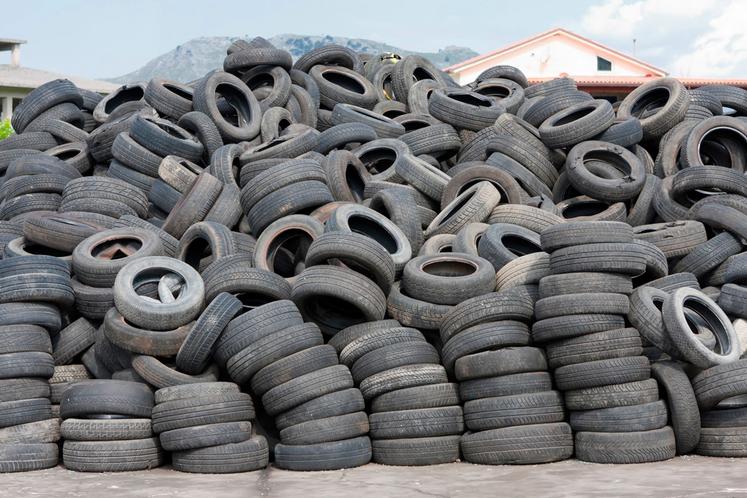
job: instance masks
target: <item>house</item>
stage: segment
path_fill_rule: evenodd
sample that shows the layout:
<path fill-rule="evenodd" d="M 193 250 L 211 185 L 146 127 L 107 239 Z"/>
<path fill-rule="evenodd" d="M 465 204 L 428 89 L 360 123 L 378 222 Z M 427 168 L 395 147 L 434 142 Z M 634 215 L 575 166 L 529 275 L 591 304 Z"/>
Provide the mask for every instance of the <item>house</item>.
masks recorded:
<path fill-rule="evenodd" d="M 21 67 L 20 62 L 20 51 L 21 45 L 27 42 L 23 40 L 0 38 L 0 52 L 10 52 L 10 59 L 9 64 L 0 64 L 0 97 L 1 109 L 0 120 L 10 118 L 14 109 L 30 91 L 48 81 L 60 78 L 65 78 L 70 80 L 80 88 L 89 90 L 104 94 L 110 93 L 120 85 L 102 81 L 73 77 L 31 68 Z"/>
<path fill-rule="evenodd" d="M 531 84 L 565 76 L 573 78 L 580 89 L 598 97 L 613 100 L 621 99 L 636 87 L 653 79 L 667 76 L 667 71 L 562 28 L 556 28 L 491 52 L 483 54 L 446 68 L 449 73 L 461 84 L 472 83 L 483 70 L 498 65 L 510 65 L 522 69 Z M 679 78 L 687 87 L 692 88 L 709 84 L 725 84 L 747 88 L 747 80 L 694 78 Z"/>

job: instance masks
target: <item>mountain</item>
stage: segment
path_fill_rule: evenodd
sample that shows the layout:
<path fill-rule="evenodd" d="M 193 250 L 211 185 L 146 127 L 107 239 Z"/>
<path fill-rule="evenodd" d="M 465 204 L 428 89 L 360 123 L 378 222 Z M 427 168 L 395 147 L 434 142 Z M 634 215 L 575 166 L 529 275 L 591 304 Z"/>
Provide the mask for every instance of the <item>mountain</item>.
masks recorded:
<path fill-rule="evenodd" d="M 227 47 L 238 37 L 202 37 L 191 40 L 152 60 L 136 71 L 106 80 L 117 83 L 123 83 L 148 80 L 154 77 L 161 77 L 183 82 L 188 82 L 201 77 L 210 70 L 222 67 L 222 62 L 225 57 Z M 268 39 L 272 44 L 279 48 L 289 51 L 295 58 L 315 48 L 330 44 L 339 44 L 359 52 L 368 53 L 394 52 L 403 55 L 418 54 L 433 62 L 436 66 L 443 68 L 477 55 L 475 51 L 464 47 L 448 46 L 436 52 L 425 53 L 410 51 L 372 40 L 331 36 L 310 36 L 290 34 L 281 34 Z"/>

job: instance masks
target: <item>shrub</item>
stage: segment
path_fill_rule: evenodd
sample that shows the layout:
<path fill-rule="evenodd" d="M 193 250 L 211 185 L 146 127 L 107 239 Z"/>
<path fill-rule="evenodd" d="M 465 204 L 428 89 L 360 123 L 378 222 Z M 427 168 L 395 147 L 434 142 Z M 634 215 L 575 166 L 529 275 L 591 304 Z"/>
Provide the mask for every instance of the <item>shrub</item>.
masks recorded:
<path fill-rule="evenodd" d="M 9 119 L 7 119 L 0 122 L 0 140 L 4 139 L 13 134 L 14 132 Z"/>

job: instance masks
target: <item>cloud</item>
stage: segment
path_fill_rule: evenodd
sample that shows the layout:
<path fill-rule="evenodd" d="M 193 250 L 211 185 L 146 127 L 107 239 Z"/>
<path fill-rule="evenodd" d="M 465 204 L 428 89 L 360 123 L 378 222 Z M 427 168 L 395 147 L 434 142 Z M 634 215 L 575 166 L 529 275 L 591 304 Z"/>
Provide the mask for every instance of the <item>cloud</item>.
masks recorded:
<path fill-rule="evenodd" d="M 725 1 L 708 0 L 605 0 L 588 8 L 583 15 L 579 30 L 593 38 L 629 53 L 636 39 L 637 56 L 678 76 L 703 77 L 747 77 L 747 36 L 744 29 L 744 21 L 747 17 L 747 2 L 736 0 Z"/>

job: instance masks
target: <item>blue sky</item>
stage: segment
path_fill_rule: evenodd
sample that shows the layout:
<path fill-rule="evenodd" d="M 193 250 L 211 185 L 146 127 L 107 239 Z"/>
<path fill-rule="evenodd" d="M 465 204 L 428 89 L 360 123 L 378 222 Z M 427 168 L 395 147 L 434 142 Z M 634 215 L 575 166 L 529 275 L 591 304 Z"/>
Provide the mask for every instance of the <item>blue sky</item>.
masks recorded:
<path fill-rule="evenodd" d="M 413 50 L 433 51 L 448 45 L 467 46 L 479 52 L 489 51 L 553 27 L 564 27 L 631 54 L 635 37 L 638 57 L 680 76 L 747 77 L 747 0 L 567 0 L 562 2 L 418 0 L 382 1 L 333 0 L 302 1 L 280 0 L 261 1 L 181 0 L 20 0 L 3 2 L 2 15 L 5 20 L 0 27 L 0 36 L 26 39 L 29 43 L 22 48 L 22 65 L 87 77 L 113 77 L 135 70 L 153 58 L 190 39 L 202 36 L 271 36 L 277 34 L 334 35 L 372 39 Z M 7 63 L 7 57 L 0 56 L 0 63 Z"/>

